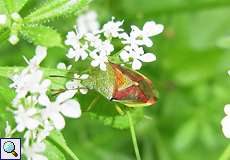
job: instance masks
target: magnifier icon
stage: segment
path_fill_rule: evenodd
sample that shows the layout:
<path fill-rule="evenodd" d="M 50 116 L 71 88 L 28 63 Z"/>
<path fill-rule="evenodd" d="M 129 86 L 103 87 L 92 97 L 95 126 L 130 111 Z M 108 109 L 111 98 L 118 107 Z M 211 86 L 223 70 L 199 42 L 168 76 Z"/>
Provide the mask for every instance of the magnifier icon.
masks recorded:
<path fill-rule="evenodd" d="M 18 154 L 15 150 L 15 146 L 13 142 L 9 141 L 5 142 L 3 146 L 3 150 L 7 153 L 11 153 L 15 158 L 16 156 L 17 158 Z"/>

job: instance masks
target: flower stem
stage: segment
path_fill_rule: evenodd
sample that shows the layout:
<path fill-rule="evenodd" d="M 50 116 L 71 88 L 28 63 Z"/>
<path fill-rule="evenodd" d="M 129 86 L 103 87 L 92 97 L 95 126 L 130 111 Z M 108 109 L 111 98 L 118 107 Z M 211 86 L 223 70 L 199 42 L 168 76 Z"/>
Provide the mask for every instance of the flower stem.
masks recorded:
<path fill-rule="evenodd" d="M 131 115 L 130 115 L 129 111 L 127 111 L 127 115 L 129 120 L 130 130 L 133 143 L 134 149 L 136 155 L 136 159 L 138 160 L 142 160 L 141 159 L 138 146 L 136 136 L 134 127 Z"/>
<path fill-rule="evenodd" d="M 72 150 L 67 147 L 63 147 L 65 146 L 59 144 L 59 142 L 58 142 L 54 139 L 50 137 L 49 136 L 47 140 L 55 145 L 60 149 L 63 151 L 64 151 L 64 153 L 70 157 L 71 157 L 72 160 L 79 160 L 79 159 L 72 151 Z"/>
<path fill-rule="evenodd" d="M 230 158 L 230 144 L 229 144 L 224 151 L 220 157 L 219 160 L 229 160 Z"/>

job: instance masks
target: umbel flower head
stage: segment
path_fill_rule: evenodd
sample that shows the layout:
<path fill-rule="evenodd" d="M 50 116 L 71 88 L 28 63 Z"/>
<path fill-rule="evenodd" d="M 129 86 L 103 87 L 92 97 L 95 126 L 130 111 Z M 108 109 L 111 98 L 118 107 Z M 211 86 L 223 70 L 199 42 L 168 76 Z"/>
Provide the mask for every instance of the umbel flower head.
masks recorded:
<path fill-rule="evenodd" d="M 47 49 L 41 46 L 37 46 L 35 56 L 29 60 L 25 59 L 28 65 L 26 68 L 12 76 L 13 83 L 9 86 L 14 89 L 15 89 L 16 95 L 12 103 L 13 108 L 12 112 L 13 112 L 16 124 L 15 129 L 14 129 L 8 124 L 5 131 L 7 136 L 9 136 L 15 131 L 22 133 L 24 136 L 23 153 L 28 159 L 35 160 L 47 160 L 47 157 L 43 153 L 45 149 L 45 145 L 44 141 L 48 135 L 49 136 L 52 131 L 57 130 L 62 130 L 65 126 L 65 121 L 64 117 L 75 118 L 79 118 L 81 115 L 81 110 L 79 102 L 73 99 L 76 92 L 75 90 L 70 90 L 62 93 L 58 95 L 55 101 L 51 101 L 47 92 L 51 85 L 51 81 L 48 79 L 44 79 L 44 75 L 43 71 L 39 68 L 40 63 L 44 60 L 47 55 Z M 76 84 L 80 85 L 80 81 Z"/>
<path fill-rule="evenodd" d="M 102 71 L 106 71 L 106 63 L 110 62 L 111 57 L 117 56 L 117 59 L 120 59 L 121 62 L 126 65 L 131 65 L 133 70 L 137 70 L 141 69 L 143 62 L 152 62 L 156 60 L 156 56 L 152 53 L 145 53 L 144 47 L 153 47 L 153 42 L 151 37 L 155 36 L 163 32 L 164 27 L 160 24 L 156 24 L 153 20 L 145 23 L 142 29 L 140 29 L 136 26 L 132 25 L 130 33 L 126 33 L 122 27 L 124 21 L 116 21 L 114 17 L 112 17 L 112 20 L 104 24 L 101 29 L 97 19 L 97 14 L 93 11 L 89 11 L 84 15 L 80 16 L 77 20 L 77 24 L 74 31 L 68 32 L 66 41 L 65 42 L 66 45 L 70 46 L 69 51 L 68 49 L 67 57 L 76 61 L 82 60 L 83 61 L 90 60 L 91 67 L 99 67 Z M 115 49 L 113 42 L 114 39 L 119 39 L 123 47 L 118 53 L 114 53 Z"/>

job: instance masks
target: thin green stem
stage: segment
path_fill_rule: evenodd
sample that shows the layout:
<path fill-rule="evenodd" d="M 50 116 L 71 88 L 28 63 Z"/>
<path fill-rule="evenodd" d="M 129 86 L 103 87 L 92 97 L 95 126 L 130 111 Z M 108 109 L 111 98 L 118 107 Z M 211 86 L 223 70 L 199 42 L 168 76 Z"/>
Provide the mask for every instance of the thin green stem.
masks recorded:
<path fill-rule="evenodd" d="M 94 97 L 94 99 L 90 104 L 86 111 L 89 112 L 93 106 L 97 103 L 100 98 L 98 95 L 95 99 Z"/>
<path fill-rule="evenodd" d="M 229 144 L 224 151 L 220 157 L 219 160 L 229 160 L 230 158 L 230 144 Z"/>
<path fill-rule="evenodd" d="M 55 145 L 60 149 L 66 153 L 64 154 L 66 154 L 70 157 L 71 157 L 72 160 L 79 160 L 79 159 L 69 148 L 65 147 L 63 147 L 63 146 L 58 143 L 60 142 L 56 142 L 56 140 L 50 137 L 49 136 L 47 140 L 49 141 Z"/>
<path fill-rule="evenodd" d="M 129 121 L 131 135 L 133 143 L 134 149 L 136 155 L 136 159 L 139 160 L 141 160 L 140 154 L 137 142 L 137 140 L 135 132 L 134 126 L 131 115 L 130 114 L 128 110 L 127 113 Z"/>

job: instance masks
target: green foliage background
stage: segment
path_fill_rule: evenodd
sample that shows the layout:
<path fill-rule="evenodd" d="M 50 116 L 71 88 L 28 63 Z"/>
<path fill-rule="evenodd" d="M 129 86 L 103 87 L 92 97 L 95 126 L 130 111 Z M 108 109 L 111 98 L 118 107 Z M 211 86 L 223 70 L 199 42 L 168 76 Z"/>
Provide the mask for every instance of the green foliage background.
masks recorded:
<path fill-rule="evenodd" d="M 164 33 L 157 37 L 154 37 L 154 47 L 145 50 L 157 54 L 157 61 L 150 64 L 145 64 L 140 72 L 144 74 L 151 79 L 158 90 L 160 98 L 158 102 L 155 106 L 144 108 L 144 116 L 152 118 L 139 118 L 136 127 L 137 136 L 141 154 L 143 160 L 216 160 L 221 156 L 229 142 L 223 135 L 221 129 L 220 122 L 224 115 L 223 110 L 225 104 L 230 103 L 230 78 L 227 74 L 227 70 L 230 69 L 230 0 L 123 0 L 122 0 L 95 0 L 89 6 L 90 9 L 95 9 L 98 13 L 101 24 L 107 21 L 113 16 L 124 21 L 125 28 L 129 31 L 129 26 L 133 24 L 137 25 L 141 27 L 147 20 L 154 20 L 158 23 L 164 24 L 165 28 Z M 135 158 L 129 129 L 118 129 L 108 126 L 84 113 L 81 118 L 77 120 L 67 120 L 67 125 L 63 132 L 66 141 L 70 148 L 83 160 L 131 160 Z M 15 46 L 10 45 L 7 41 L 0 41 L 0 66 L 26 66 L 22 56 L 31 57 L 34 53 L 35 46 L 21 39 L 21 41 Z M 56 29 L 64 39 L 67 32 L 72 29 L 77 16 L 67 16 L 63 18 L 55 18 L 54 21 L 45 21 L 44 24 Z M 11 116 L 2 113 L 8 112 L 3 108 L 8 105 L 9 96 L 13 94 L 8 90 L 4 89 L 10 82 L 4 78 L 0 78 L 0 129 L 4 128 L 4 120 Z M 67 49 L 62 47 L 49 47 L 49 54 L 43 65 L 45 67 L 54 68 L 59 61 L 66 61 L 65 53 Z M 92 110 L 104 110 L 102 115 L 106 115 L 110 111 L 109 116 L 113 116 L 114 104 L 108 102 L 101 97 Z M 41 1 L 30 0 L 28 4 L 20 11 L 20 15 L 26 15 L 48 0 L 39 0 Z M 91 99 L 84 96 L 79 98 L 83 108 L 87 108 L 95 96 L 96 92 L 89 95 Z M 126 119 L 116 122 L 116 125 L 124 125 Z M 107 119 L 104 123 L 110 124 Z"/>

